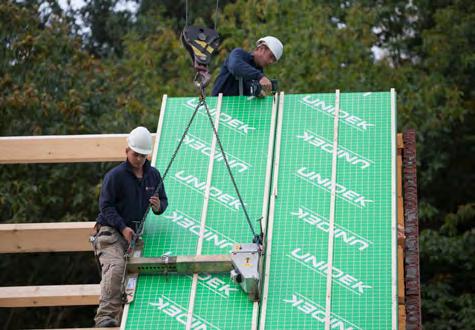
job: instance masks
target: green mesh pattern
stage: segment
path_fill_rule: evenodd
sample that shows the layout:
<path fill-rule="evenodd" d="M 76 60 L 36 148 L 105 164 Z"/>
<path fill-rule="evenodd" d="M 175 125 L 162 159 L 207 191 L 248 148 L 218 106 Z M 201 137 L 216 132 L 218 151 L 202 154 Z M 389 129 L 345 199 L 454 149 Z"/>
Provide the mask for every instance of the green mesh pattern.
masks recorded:
<path fill-rule="evenodd" d="M 337 156 L 334 251 L 332 272 L 331 329 L 392 329 L 392 321 L 392 280 L 392 226 L 396 220 L 391 216 L 395 200 L 391 192 L 392 184 L 392 155 L 391 151 L 392 133 L 390 93 L 342 93 L 340 99 L 339 130 Z M 304 95 L 286 95 L 283 114 L 279 175 L 277 180 L 278 194 L 275 205 L 271 263 L 265 327 L 269 329 L 324 329 L 329 225 L 335 94 L 308 94 Z"/>
<path fill-rule="evenodd" d="M 144 257 L 159 256 L 167 253 L 174 255 L 195 255 L 196 251 L 208 169 L 213 132 L 204 108 L 201 108 L 165 181 L 166 190 L 169 198 L 169 207 L 163 215 L 157 216 L 152 215 L 147 219 L 144 236 Z M 272 115 L 273 98 L 251 99 L 244 97 L 228 97 L 223 99 L 218 130 L 231 168 L 255 229 L 260 229 L 256 220 L 262 216 L 266 186 L 266 175 L 269 143 L 273 145 L 271 127 L 274 121 Z M 150 276 L 140 275 L 135 298 L 129 309 L 126 329 L 181 329 L 185 327 L 191 289 L 192 276 Z M 212 177 L 202 254 L 226 254 L 230 252 L 234 243 L 247 243 L 252 241 L 252 235 L 217 144 Z M 253 304 L 236 284 L 232 283 L 228 274 L 199 274 L 193 317 L 192 329 L 242 329 L 251 327 Z M 155 167 L 163 171 L 179 141 L 198 101 L 196 98 L 168 98 Z M 214 117 L 217 98 L 208 97 L 207 102 Z"/>
<path fill-rule="evenodd" d="M 341 93 L 337 166 L 332 294 L 331 307 L 331 329 L 395 329 L 393 287 L 395 228 L 394 166 L 395 160 L 391 147 L 395 145 L 394 117 L 391 113 L 390 93 Z M 260 318 L 268 329 L 324 329 L 330 195 L 335 94 L 285 95 L 284 109 L 278 111 L 283 120 L 278 179 L 271 184 L 278 195 L 272 213 L 273 229 L 267 300 L 260 304 Z M 210 148 L 213 134 L 207 117 L 201 109 L 165 182 L 169 203 L 169 209 L 161 216 L 148 216 L 145 229 L 145 256 L 176 255 L 196 255 L 200 220 L 204 199 L 203 192 L 208 170 Z M 269 140 L 277 119 L 272 116 L 272 98 L 250 99 L 243 97 L 224 97 L 222 105 L 219 133 L 239 187 L 254 225 L 258 229 L 257 220 L 269 206 L 265 198 Z M 181 329 L 185 327 L 192 282 L 192 276 L 148 276 L 140 275 L 136 295 L 127 315 L 126 329 Z M 234 243 L 251 242 L 252 236 L 219 152 L 215 157 L 202 254 L 229 254 Z M 228 275 L 199 274 L 191 329 L 251 329 L 253 305 L 239 287 L 231 282 Z M 155 167 L 163 171 L 182 134 L 198 100 L 194 98 L 168 98 Z M 207 101 L 213 113 L 217 99 L 209 97 Z M 276 147 L 271 137 L 271 157 Z"/>

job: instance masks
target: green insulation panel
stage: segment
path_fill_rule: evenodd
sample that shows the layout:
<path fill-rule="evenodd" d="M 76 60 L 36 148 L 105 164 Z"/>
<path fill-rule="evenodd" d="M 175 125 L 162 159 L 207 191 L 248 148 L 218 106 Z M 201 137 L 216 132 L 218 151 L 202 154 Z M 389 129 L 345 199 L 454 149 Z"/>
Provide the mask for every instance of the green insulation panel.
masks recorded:
<path fill-rule="evenodd" d="M 214 159 L 210 183 L 210 196 L 206 213 L 202 249 L 202 254 L 229 254 L 234 243 L 251 243 L 253 236 L 245 217 L 243 209 L 226 168 L 219 146 L 212 153 L 213 130 L 205 109 L 201 107 L 165 180 L 165 187 L 170 202 L 167 211 L 159 216 L 151 215 L 147 219 L 143 238 L 145 245 L 143 255 L 147 257 L 161 256 L 165 254 L 178 255 L 197 255 L 198 238 L 203 214 L 204 194 L 212 154 Z M 268 193 L 270 185 L 271 162 L 276 112 L 273 108 L 272 97 L 261 99 L 241 97 L 227 97 L 222 100 L 218 130 L 230 167 L 255 230 L 259 230 L 258 220 L 267 209 Z M 126 329 L 181 329 L 185 327 L 192 289 L 192 276 L 181 275 L 155 276 L 141 275 L 138 280 L 135 299 L 128 310 Z M 199 274 L 193 311 L 192 329 L 251 329 L 254 305 L 230 279 L 229 274 Z M 198 102 L 198 98 L 168 98 L 162 117 L 163 123 L 160 134 L 155 166 L 163 172 L 185 129 Z M 208 97 L 207 102 L 214 121 L 217 113 L 217 97 Z M 257 307 L 254 312 L 257 318 Z"/>
<path fill-rule="evenodd" d="M 139 275 L 134 303 L 127 309 L 125 329 L 184 329 L 192 296 L 193 311 L 191 329 L 303 329 L 324 329 L 328 273 L 331 268 L 330 329 L 397 329 L 396 270 L 395 109 L 394 96 L 388 92 L 373 93 L 340 93 L 336 150 L 335 146 L 335 94 L 281 95 L 279 99 L 268 98 L 226 97 L 222 99 L 218 129 L 229 163 L 254 227 L 259 228 L 257 220 L 264 215 L 269 240 L 265 257 L 267 278 L 263 282 L 265 295 L 258 306 L 252 303 L 227 274 L 199 274 L 196 290 L 192 295 L 192 275 Z M 193 255 L 197 253 L 200 223 L 204 220 L 202 254 L 224 254 L 230 252 L 234 243 L 250 243 L 252 235 L 218 147 L 211 158 L 213 134 L 205 109 L 201 108 L 165 181 L 169 202 L 168 210 L 160 216 L 150 215 L 146 221 L 143 254 L 147 257 L 169 255 Z M 198 98 L 168 98 L 163 108 L 154 165 L 163 172 L 198 102 Z M 330 216 L 332 167 L 336 169 L 334 217 Z M 329 223 L 334 221 L 333 258 L 329 258 Z M 211 174 L 209 201 L 206 210 L 204 194 L 208 174 Z M 211 97 L 207 100 L 214 120 L 218 98 Z M 211 172 L 208 165 L 213 157 L 214 161 Z M 336 162 L 331 161 L 336 152 Z"/>
<path fill-rule="evenodd" d="M 394 254 L 395 198 L 394 182 L 395 147 L 394 114 L 391 110 L 391 93 L 341 93 L 336 150 L 334 145 L 335 131 L 335 94 L 286 95 L 279 113 L 282 119 L 278 175 L 273 183 L 277 191 L 272 217 L 272 241 L 269 245 L 270 265 L 266 306 L 262 306 L 261 326 L 270 329 L 324 329 L 327 286 L 327 275 L 329 271 L 329 240 L 332 166 L 336 166 L 335 204 L 333 246 L 330 329 L 391 329 L 395 327 L 394 275 L 396 258 Z M 336 152 L 336 162 L 331 161 Z"/>

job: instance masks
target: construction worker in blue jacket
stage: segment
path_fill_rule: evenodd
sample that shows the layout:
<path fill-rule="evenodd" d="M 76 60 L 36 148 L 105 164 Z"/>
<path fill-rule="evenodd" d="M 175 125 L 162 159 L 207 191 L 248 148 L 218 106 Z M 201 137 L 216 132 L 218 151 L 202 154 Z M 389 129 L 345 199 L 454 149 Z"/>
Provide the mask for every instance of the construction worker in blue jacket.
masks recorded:
<path fill-rule="evenodd" d="M 152 137 L 149 131 L 144 127 L 138 127 L 130 132 L 127 139 L 126 158 L 124 162 L 110 170 L 105 176 L 102 186 L 99 201 L 100 212 L 97 219 L 94 249 L 101 266 L 101 292 L 100 303 L 95 318 L 96 327 L 118 327 L 122 310 L 122 279 L 125 265 L 124 256 L 134 235 L 137 231 L 137 225 L 142 219 L 150 204 L 152 212 L 158 215 L 164 212 L 168 205 L 168 201 L 159 171 L 152 167 L 146 156 L 152 153 Z M 159 188 L 157 194 L 153 193 Z"/>
<path fill-rule="evenodd" d="M 246 51 L 241 48 L 234 48 L 226 59 L 216 80 L 211 95 L 216 96 L 221 93 L 225 96 L 251 95 L 251 81 L 257 81 L 262 87 L 262 97 L 271 92 L 272 88 L 272 83 L 264 74 L 263 69 L 267 66 L 276 62 L 281 58 L 283 51 L 283 46 L 279 39 L 272 36 L 267 36 L 257 41 L 255 50 L 251 52 Z"/>

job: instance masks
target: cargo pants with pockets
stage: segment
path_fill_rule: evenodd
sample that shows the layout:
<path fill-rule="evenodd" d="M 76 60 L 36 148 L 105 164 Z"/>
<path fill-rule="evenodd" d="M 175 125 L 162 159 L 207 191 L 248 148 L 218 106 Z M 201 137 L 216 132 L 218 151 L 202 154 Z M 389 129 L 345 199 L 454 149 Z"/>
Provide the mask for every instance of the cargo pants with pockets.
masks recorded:
<path fill-rule="evenodd" d="M 101 267 L 101 283 L 100 281 L 101 294 L 98 309 L 95 318 L 95 323 L 97 324 L 109 319 L 115 319 L 120 323 L 122 308 L 122 280 L 125 264 L 124 255 L 128 247 L 128 244 L 124 237 L 115 228 L 108 226 L 101 226 L 97 234 L 94 242 L 95 246 L 95 253 L 99 260 Z"/>

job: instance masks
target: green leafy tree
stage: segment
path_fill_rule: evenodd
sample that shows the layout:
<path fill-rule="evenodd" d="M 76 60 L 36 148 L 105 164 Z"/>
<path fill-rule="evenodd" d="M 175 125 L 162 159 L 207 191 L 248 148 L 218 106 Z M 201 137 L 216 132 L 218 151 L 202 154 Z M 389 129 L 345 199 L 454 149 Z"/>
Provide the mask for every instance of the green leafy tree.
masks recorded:
<path fill-rule="evenodd" d="M 116 81 L 113 72 L 109 67 L 84 49 L 81 38 L 71 34 L 72 26 L 67 16 L 60 10 L 52 6 L 50 11 L 44 3 L 18 3 L 10 1 L 0 3 L 0 115 L 0 132 L 2 136 L 43 135 L 125 132 L 138 124 L 149 124 L 143 120 L 144 114 L 122 104 L 126 90 L 120 81 Z M 97 202 L 102 175 L 114 164 L 105 163 L 101 164 L 57 164 L 0 165 L 0 222 L 22 222 L 89 221 L 94 220 L 97 214 Z M 4 285 L 29 285 L 75 283 L 98 283 L 99 278 L 91 253 L 61 254 L 24 255 L 2 255 L 0 281 Z M 78 326 L 91 326 L 94 313 L 93 308 L 71 308 L 44 308 L 30 311 L 23 309 L 0 310 L 1 324 L 6 328 L 16 328 Z"/>
<path fill-rule="evenodd" d="M 92 54 L 98 57 L 105 57 L 113 55 L 118 57 L 122 56 L 124 49 L 123 42 L 123 38 L 132 24 L 133 13 L 125 8 L 118 8 L 118 5 L 124 2 L 117 0 L 94 0 L 86 3 L 84 7 L 76 11 L 71 10 L 70 15 L 81 18 L 80 23 L 75 27 L 78 33 L 87 28 L 89 32 L 82 33 L 86 49 Z M 136 1 L 128 1 L 129 5 L 136 4 Z"/>

